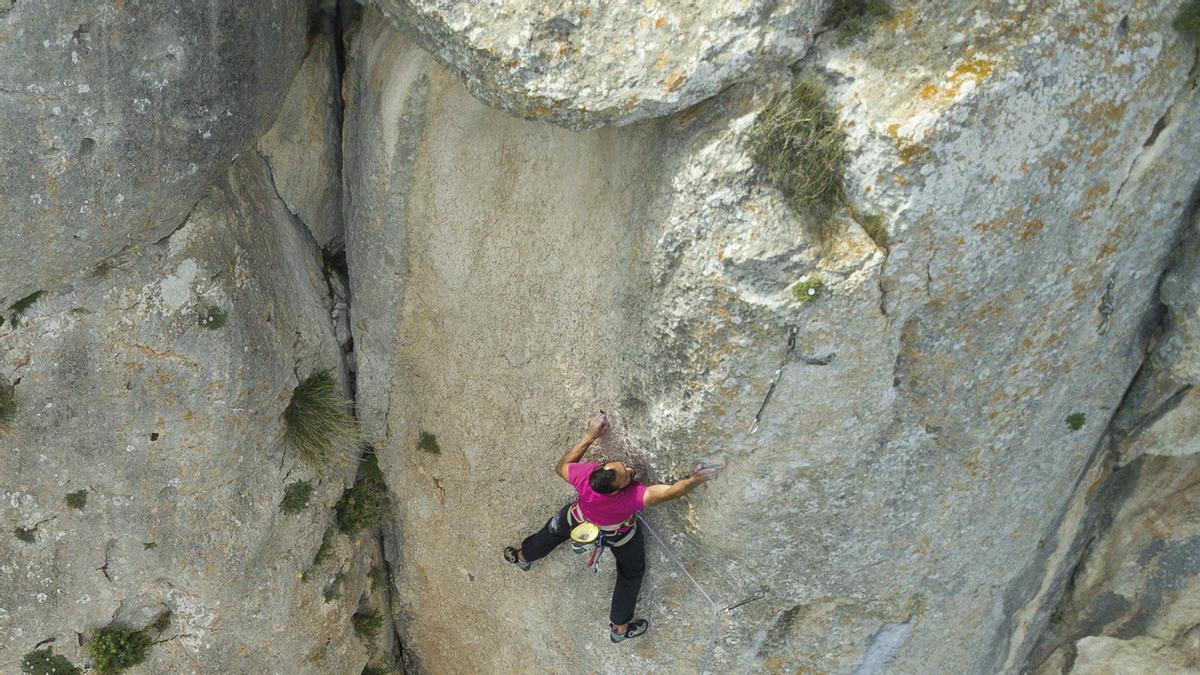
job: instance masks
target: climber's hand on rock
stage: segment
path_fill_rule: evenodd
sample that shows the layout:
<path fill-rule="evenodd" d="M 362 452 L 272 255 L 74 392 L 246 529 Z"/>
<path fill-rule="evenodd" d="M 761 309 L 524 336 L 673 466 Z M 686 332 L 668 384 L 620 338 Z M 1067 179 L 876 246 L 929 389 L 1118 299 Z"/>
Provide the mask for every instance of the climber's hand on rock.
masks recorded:
<path fill-rule="evenodd" d="M 607 421 L 606 416 L 602 411 L 592 420 L 588 430 L 588 435 L 593 438 L 599 438 L 607 427 Z"/>
<path fill-rule="evenodd" d="M 709 480 L 717 476 L 724 467 L 720 465 L 712 466 L 707 466 L 699 465 L 693 472 L 691 476 L 701 482 Z"/>

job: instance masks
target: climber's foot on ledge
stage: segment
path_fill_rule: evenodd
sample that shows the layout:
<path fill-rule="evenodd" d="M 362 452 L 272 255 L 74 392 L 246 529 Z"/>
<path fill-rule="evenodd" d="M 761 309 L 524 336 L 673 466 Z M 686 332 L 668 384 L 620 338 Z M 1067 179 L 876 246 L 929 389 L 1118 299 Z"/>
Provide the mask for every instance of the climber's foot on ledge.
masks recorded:
<path fill-rule="evenodd" d="M 623 626 L 619 631 L 617 626 L 610 623 L 610 640 L 614 643 L 618 643 L 628 639 L 638 637 L 644 634 L 648 629 L 648 621 L 644 619 L 636 619 Z"/>
<path fill-rule="evenodd" d="M 532 563 L 524 560 L 521 551 L 520 551 L 510 546 L 504 549 L 504 557 L 506 561 L 515 565 L 523 571 L 529 571 L 531 567 Z"/>

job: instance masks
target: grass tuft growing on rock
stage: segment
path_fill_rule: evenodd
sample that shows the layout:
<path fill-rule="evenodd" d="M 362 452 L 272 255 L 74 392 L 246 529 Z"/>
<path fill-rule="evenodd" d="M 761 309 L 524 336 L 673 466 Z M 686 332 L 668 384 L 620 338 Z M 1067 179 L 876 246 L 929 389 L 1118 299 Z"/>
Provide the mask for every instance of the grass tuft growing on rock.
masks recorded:
<path fill-rule="evenodd" d="M 69 493 L 64 497 L 64 502 L 67 507 L 77 510 L 82 510 L 86 507 L 88 491 L 85 489 L 80 489 L 80 490 Z"/>
<path fill-rule="evenodd" d="M 888 233 L 882 215 L 876 214 L 870 214 L 861 217 L 859 223 L 863 230 L 873 241 L 880 249 L 888 249 L 889 239 Z"/>
<path fill-rule="evenodd" d="M 128 628 L 111 626 L 99 630 L 85 645 L 85 649 L 92 658 L 96 670 L 101 673 L 117 673 L 144 661 L 153 641 L 141 632 Z"/>
<path fill-rule="evenodd" d="M 1200 47 L 1200 0 L 1189 0 L 1180 9 L 1172 25 L 1184 38 L 1191 41 L 1196 47 Z"/>
<path fill-rule="evenodd" d="M 1071 431 L 1078 431 L 1083 427 L 1086 421 L 1086 414 L 1079 412 L 1081 413 L 1075 413 L 1070 415 L 1065 418 L 1065 423 Z"/>
<path fill-rule="evenodd" d="M 340 532 L 351 534 L 378 525 L 389 510 L 389 503 L 387 489 L 377 463 L 376 456 L 372 453 L 366 456 L 358 479 L 352 487 L 344 492 L 335 507 L 335 521 Z"/>
<path fill-rule="evenodd" d="M 790 91 L 777 97 L 759 114 L 748 134 L 748 142 L 752 158 L 763 170 L 770 181 L 782 192 L 796 212 L 809 215 L 816 227 L 816 235 L 821 242 L 828 243 L 837 229 L 831 220 L 834 211 L 844 199 L 843 175 L 846 159 L 844 136 L 833 108 L 827 101 L 825 85 L 814 78 L 801 79 Z"/>
<path fill-rule="evenodd" d="M 341 465 L 357 452 L 359 440 L 358 423 L 348 409 L 349 402 L 342 397 L 340 385 L 329 371 L 321 371 L 307 378 L 295 388 L 292 400 L 285 410 L 286 436 L 304 461 L 320 471 L 328 471 L 337 466 Z"/>
<path fill-rule="evenodd" d="M 376 610 L 356 612 L 352 617 L 352 622 L 357 635 L 370 641 L 374 641 L 378 639 L 383 623 L 383 619 L 380 613 Z"/>
<path fill-rule="evenodd" d="M 21 672 L 27 675 L 78 675 L 81 671 L 69 661 L 66 657 L 53 654 L 52 649 L 48 647 L 26 653 L 21 660 Z"/>
<path fill-rule="evenodd" d="M 836 29 L 839 34 L 839 41 L 845 43 L 861 35 L 876 23 L 892 18 L 894 13 L 888 0 L 833 0 L 825 17 L 824 26 L 828 29 Z"/>
<path fill-rule="evenodd" d="M 312 484 L 308 481 L 295 481 L 286 486 L 284 494 L 279 507 L 281 512 L 288 514 L 294 514 L 303 511 L 308 505 L 313 489 Z"/>

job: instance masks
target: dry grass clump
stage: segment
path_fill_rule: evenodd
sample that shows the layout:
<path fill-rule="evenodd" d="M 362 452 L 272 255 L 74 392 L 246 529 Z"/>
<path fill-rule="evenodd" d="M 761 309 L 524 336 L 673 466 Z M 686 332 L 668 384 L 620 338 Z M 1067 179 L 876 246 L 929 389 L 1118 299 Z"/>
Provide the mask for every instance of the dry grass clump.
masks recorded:
<path fill-rule="evenodd" d="M 876 23 L 892 18 L 895 14 L 887 0 L 834 0 L 831 4 L 825 18 L 824 24 L 826 28 L 838 30 L 841 42 L 845 42 L 854 39 L 865 32 Z"/>
<path fill-rule="evenodd" d="M 349 402 L 342 397 L 340 385 L 329 371 L 321 371 L 307 378 L 295 388 L 292 399 L 285 411 L 286 437 L 297 450 L 303 460 L 320 471 L 328 471 L 343 464 L 356 455 L 360 437 L 358 423 L 349 410 Z"/>
<path fill-rule="evenodd" d="M 821 241 L 829 242 L 837 228 L 831 221 L 834 210 L 844 201 L 843 173 L 847 158 L 844 137 L 833 108 L 826 100 L 826 87 L 813 77 L 799 81 L 791 90 L 772 101 L 758 116 L 748 136 L 752 159 L 765 171 L 769 180 L 783 192 L 794 210 L 811 217 Z"/>

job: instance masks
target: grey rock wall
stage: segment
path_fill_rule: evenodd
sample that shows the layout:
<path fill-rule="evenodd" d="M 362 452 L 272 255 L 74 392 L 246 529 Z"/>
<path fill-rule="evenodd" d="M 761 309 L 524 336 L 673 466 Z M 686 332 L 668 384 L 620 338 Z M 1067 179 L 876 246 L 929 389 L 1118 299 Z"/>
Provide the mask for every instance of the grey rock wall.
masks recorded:
<path fill-rule="evenodd" d="M 79 642 L 112 621 L 140 629 L 168 610 L 170 618 L 146 664 L 128 672 L 346 672 L 367 659 L 348 624 L 367 572 L 361 549 L 340 537 L 329 563 L 309 569 L 344 479 L 315 477 L 282 443 L 283 411 L 299 378 L 324 367 L 340 372 L 340 355 L 329 321 L 329 301 L 314 244 L 276 196 L 265 161 L 250 153 L 206 192 L 181 228 L 164 241 L 122 255 L 102 274 L 83 273 L 59 290 L 45 294 L 25 312 L 19 326 L 0 326 L 0 373 L 16 384 L 17 414 L 0 432 L 0 669 L 13 673 L 21 656 L 45 639 L 80 667 L 88 661 Z M 278 508 L 286 484 L 303 478 L 314 482 L 312 505 L 300 514 L 284 515 Z M 322 591 L 341 570 L 343 600 L 325 603 Z M 219 329 L 200 325 L 212 306 L 227 315 Z M 66 494 L 86 489 L 83 509 L 67 507 Z M 16 538 L 16 528 L 32 532 L 31 542 Z"/>
<path fill-rule="evenodd" d="M 800 58 L 811 43 L 827 4 L 818 0 L 749 1 L 691 0 L 646 3 L 629 0 L 589 0 L 582 2 L 457 2 L 450 0 L 377 0 L 369 3 L 391 18 L 440 61 L 458 74 L 471 92 L 490 105 L 530 119 L 545 120 L 578 129 L 633 122 L 675 113 L 761 71 L 782 68 Z"/>
<path fill-rule="evenodd" d="M 219 0 L 187 1 L 89 0 L 81 2 L 18 2 L 0 16 L 0 180 L 7 196 L 0 205 L 0 308 L 38 290 L 42 290 L 125 249 L 157 241 L 181 225 L 187 213 L 235 157 L 269 128 L 303 52 L 307 8 L 299 2 L 244 3 Z"/>
<path fill-rule="evenodd" d="M 743 135 L 783 76 L 765 79 L 658 121 L 581 133 L 513 119 L 473 101 L 479 83 L 463 85 L 420 48 L 367 13 L 350 49 L 344 153 L 347 233 L 360 369 L 359 408 L 401 505 L 387 538 L 401 604 L 398 619 L 407 654 L 434 673 L 506 668 L 690 670 L 703 666 L 713 611 L 653 543 L 641 610 L 653 624 L 653 637 L 618 653 L 604 633 L 611 574 L 581 579 L 578 560 L 559 553 L 525 576 L 499 563 L 499 550 L 535 528 L 571 494 L 549 469 L 596 407 L 612 411 L 618 427 L 597 454 L 636 462 L 651 479 L 677 475 L 700 461 L 727 460 L 724 476 L 683 503 L 658 509 L 649 519 L 722 607 L 767 589 L 766 598 L 723 614 L 709 667 L 718 672 L 755 670 L 849 672 L 886 665 L 898 672 L 1008 672 L 1020 669 L 1054 601 L 1052 578 L 1072 540 L 1070 498 L 1145 355 L 1156 289 L 1193 193 L 1199 139 L 1192 52 L 1168 26 L 1175 6 L 1138 1 L 1097 13 L 1083 8 L 950 2 L 908 7 L 864 42 L 821 40 L 801 65 L 829 80 L 851 146 L 850 199 L 859 213 L 881 214 L 892 241 L 885 252 L 844 212 L 834 242 L 824 246 L 753 169 Z M 757 433 L 748 433 L 794 325 L 799 339 Z M 815 275 L 825 282 L 824 296 L 805 304 L 790 296 L 791 283 Z M 421 431 L 438 435 L 439 455 L 415 448 Z M 557 630 L 515 635 L 511 628 L 532 624 Z"/>

